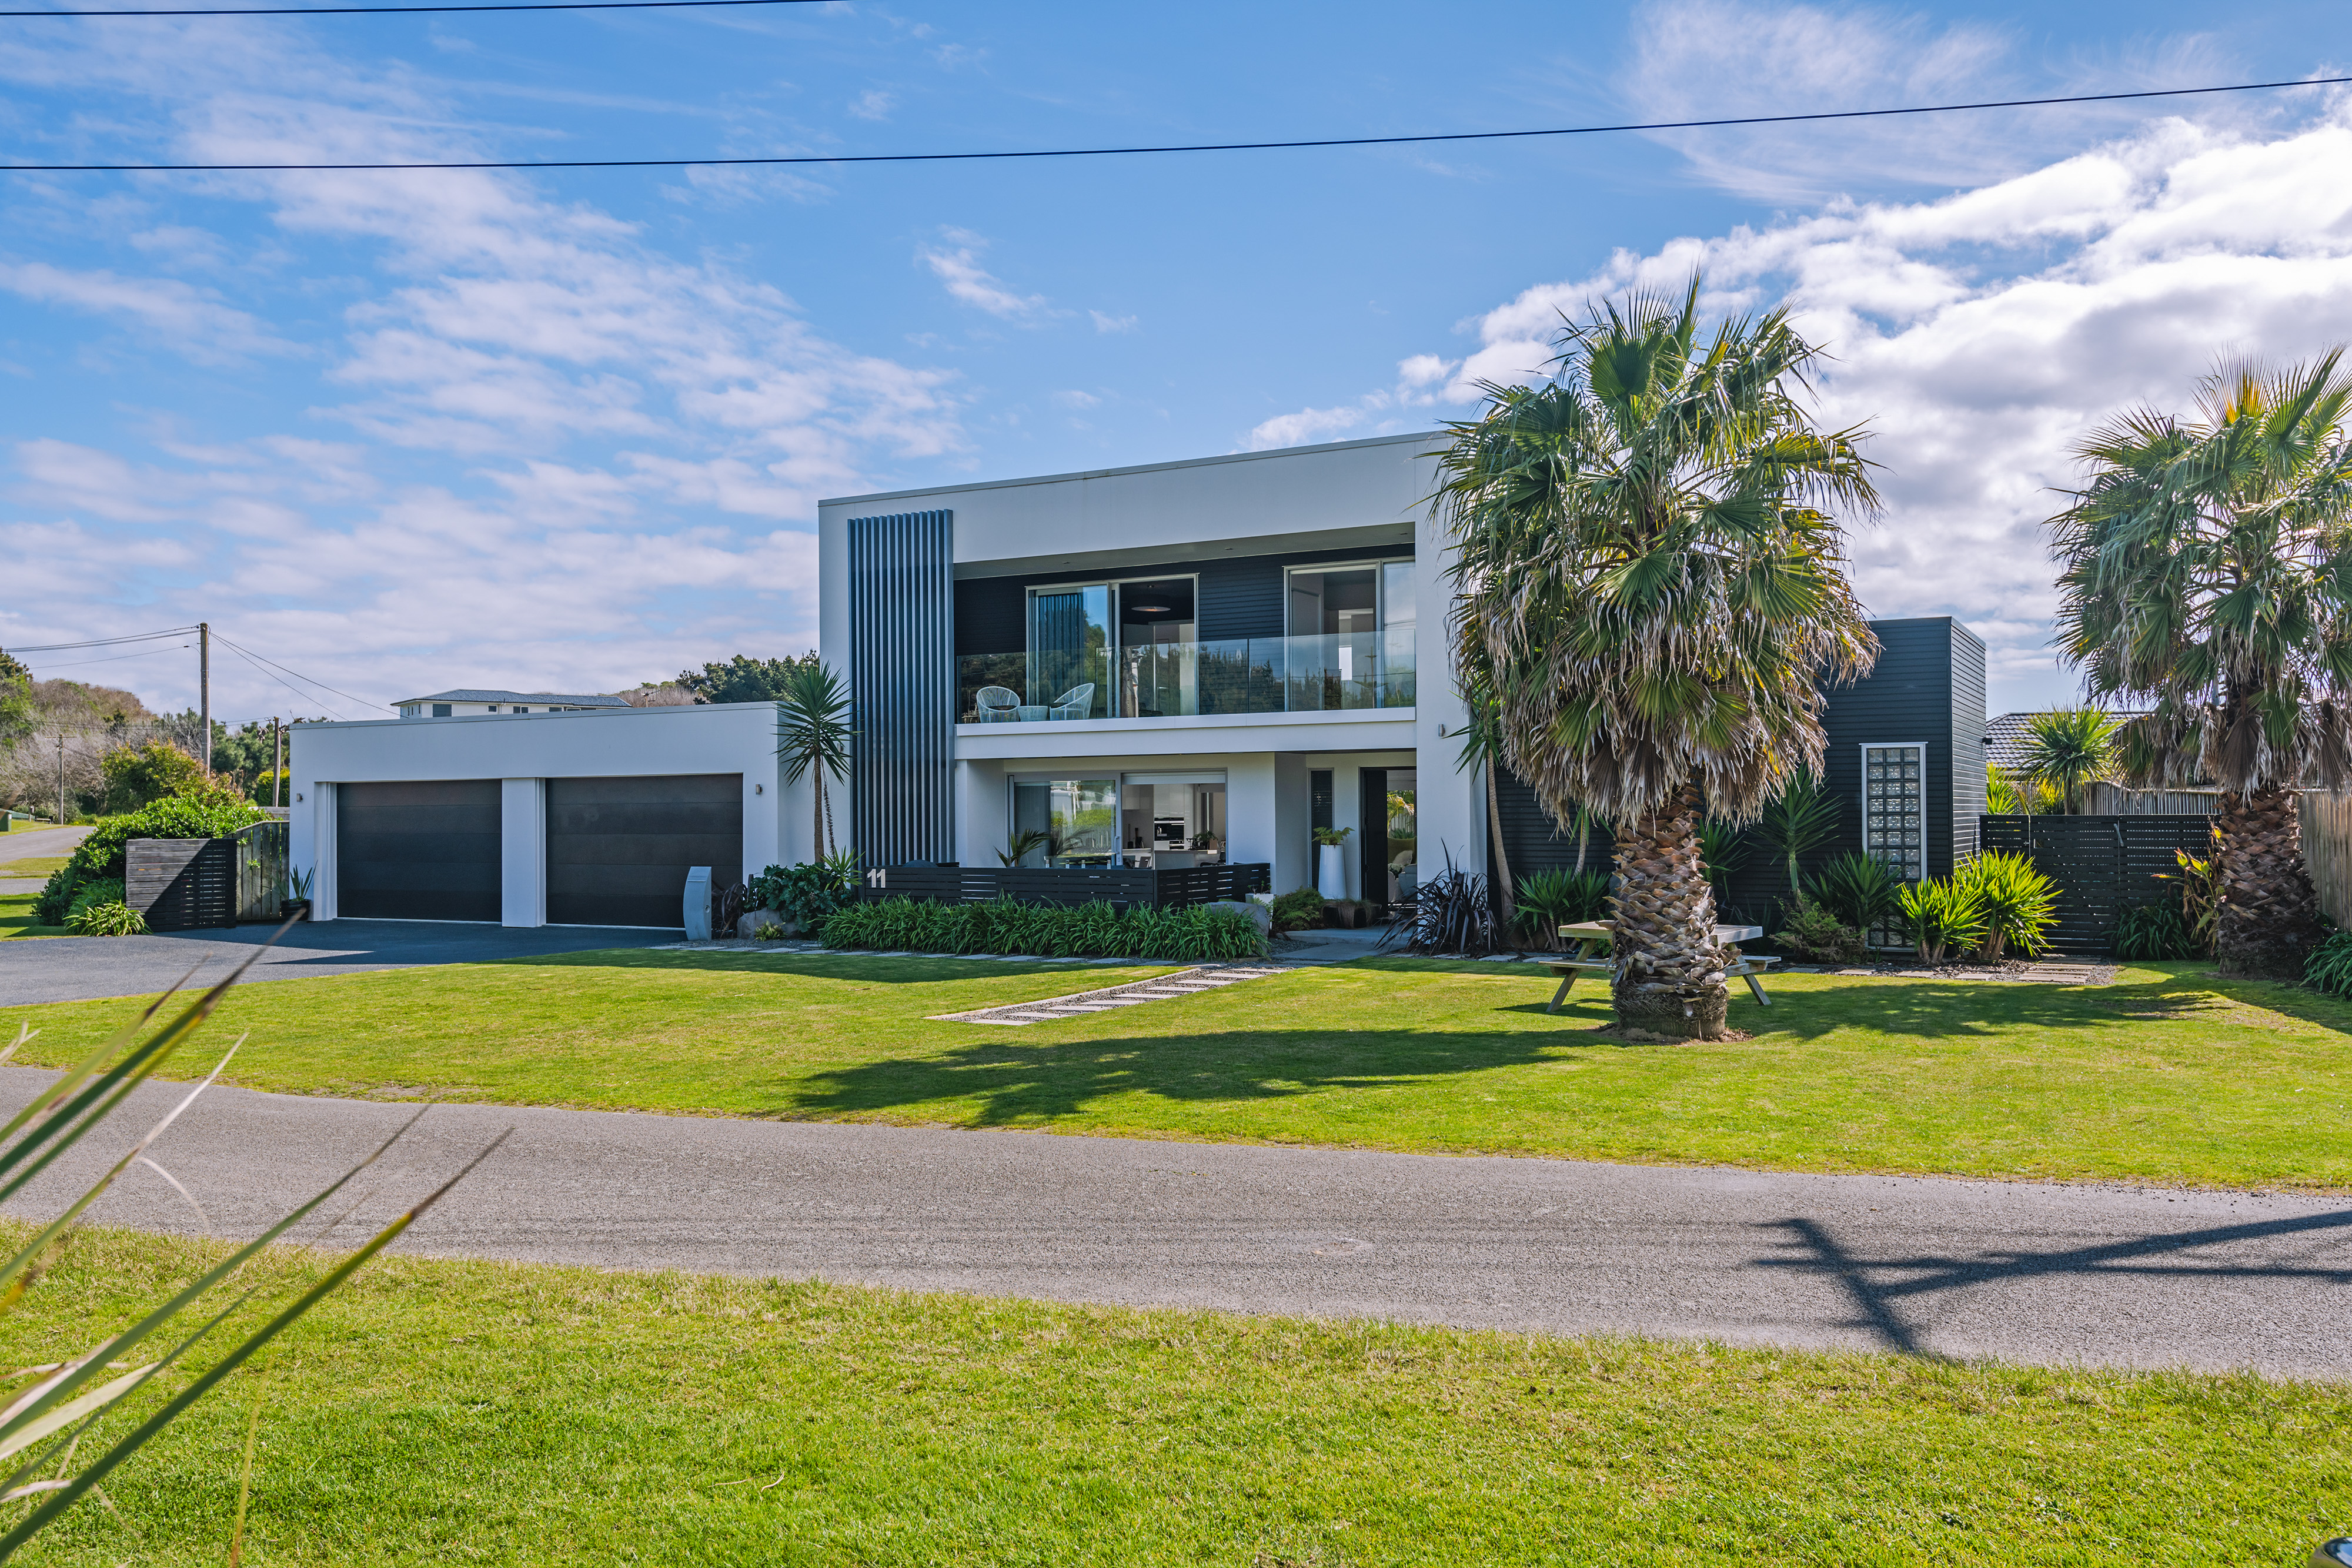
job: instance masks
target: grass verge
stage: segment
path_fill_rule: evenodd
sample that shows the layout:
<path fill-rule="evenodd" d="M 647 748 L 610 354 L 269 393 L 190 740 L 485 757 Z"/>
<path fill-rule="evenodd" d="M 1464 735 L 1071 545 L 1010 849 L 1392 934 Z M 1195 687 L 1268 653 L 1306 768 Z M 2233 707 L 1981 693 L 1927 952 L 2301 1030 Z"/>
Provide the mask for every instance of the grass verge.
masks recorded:
<path fill-rule="evenodd" d="M 929 1016 L 1065 994 L 1165 970 L 831 956 L 804 958 L 633 950 L 245 986 L 226 1000 L 215 1027 L 252 1036 L 231 1070 L 234 1082 L 267 1090 L 1244 1141 L 1772 1167 L 2317 1189 L 2352 1188 L 2352 1144 L 2311 1134 L 2352 1113 L 2352 1005 L 2286 987 L 2221 981 L 2199 965 L 2140 967 L 2101 988 L 1793 975 L 1773 980 L 1769 1010 L 1736 998 L 1731 1019 L 1751 1040 L 1639 1046 L 1605 1039 L 1606 994 L 1582 985 L 1557 1017 L 1543 1013 L 1552 983 L 1530 967 L 1378 959 L 1246 982 L 1218 991 L 1022 1030 L 934 1021 Z M 0 1009 L 0 1034 L 23 1019 L 44 1031 L 23 1059 L 53 1065 L 73 1060 L 121 1021 L 129 1004 L 120 1000 Z"/>
<path fill-rule="evenodd" d="M 36 916 L 37 892 L 19 894 L 0 894 L 0 940 L 25 937 L 59 936 L 70 934 L 63 926 L 42 925 Z"/>
<path fill-rule="evenodd" d="M 785 1282 L 389 1258 L 373 1266 L 106 1483 L 113 1507 L 86 1502 L 20 1562 L 215 1563 L 226 1555 L 250 1402 L 263 1406 L 245 1560 L 257 1564 L 492 1561 L 504 1563 L 1179 1564 L 1679 1563 L 1721 1552 L 1756 1563 L 2014 1563 L 2295 1562 L 2352 1518 L 2352 1390 L 2238 1377 L 2048 1371 L 1921 1361 L 1037 1304 Z M 204 1242 L 92 1231 L 0 1330 L 12 1365 L 77 1351 L 214 1255 Z"/>

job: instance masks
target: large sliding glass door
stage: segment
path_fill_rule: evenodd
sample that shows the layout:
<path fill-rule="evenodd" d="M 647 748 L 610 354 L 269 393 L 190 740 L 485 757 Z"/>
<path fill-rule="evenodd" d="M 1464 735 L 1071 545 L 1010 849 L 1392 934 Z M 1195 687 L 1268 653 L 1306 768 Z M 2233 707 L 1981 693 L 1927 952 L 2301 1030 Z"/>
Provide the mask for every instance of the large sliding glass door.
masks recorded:
<path fill-rule="evenodd" d="M 1183 578 L 1053 586 L 1029 591 L 1028 686 L 1022 719 L 1189 716 L 1199 712 L 1194 580 Z"/>
<path fill-rule="evenodd" d="M 1029 667 L 1027 706 L 1047 710 L 1023 717 L 1078 719 L 1108 716 L 1114 699 L 1111 673 L 1113 589 L 1105 583 L 1032 591 L 1029 599 Z"/>
<path fill-rule="evenodd" d="M 1414 607 L 1411 560 L 1344 567 L 1292 569 L 1287 575 L 1286 709 L 1303 711 L 1412 706 Z"/>

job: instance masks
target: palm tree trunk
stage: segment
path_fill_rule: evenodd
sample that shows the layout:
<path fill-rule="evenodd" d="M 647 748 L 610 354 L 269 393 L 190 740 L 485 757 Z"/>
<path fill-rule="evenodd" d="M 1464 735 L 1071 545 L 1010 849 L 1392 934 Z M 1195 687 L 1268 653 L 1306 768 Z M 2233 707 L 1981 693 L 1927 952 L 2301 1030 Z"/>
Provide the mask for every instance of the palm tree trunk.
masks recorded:
<path fill-rule="evenodd" d="M 2320 939 L 2317 900 L 2302 856 L 2296 793 L 2290 789 L 2273 788 L 2245 794 L 2223 793 L 2214 828 L 2218 893 L 2215 954 L 2223 973 L 2290 980 L 2300 980 L 2306 957 Z"/>
<path fill-rule="evenodd" d="M 1516 924 L 1515 879 L 1511 870 L 1500 822 L 1499 800 L 1495 773 L 1496 763 L 1490 758 L 1485 768 L 1489 811 L 1490 835 L 1501 883 L 1498 901 L 1507 941 Z"/>
<path fill-rule="evenodd" d="M 812 861 L 822 860 L 831 855 L 832 850 L 829 819 L 822 764 L 811 768 L 814 790 L 814 819 L 812 845 Z"/>
<path fill-rule="evenodd" d="M 1613 984 L 1614 1010 L 1620 1028 L 1670 1038 L 1719 1039 L 1725 1035 L 1728 997 L 1725 983 L 1727 960 L 1716 940 L 1712 890 L 1702 868 L 1697 831 L 1701 800 L 1695 787 L 1685 785 L 1669 806 L 1642 821 L 1622 825 L 1617 852 L 1617 883 L 1612 896 L 1612 947 L 1617 965 Z"/>

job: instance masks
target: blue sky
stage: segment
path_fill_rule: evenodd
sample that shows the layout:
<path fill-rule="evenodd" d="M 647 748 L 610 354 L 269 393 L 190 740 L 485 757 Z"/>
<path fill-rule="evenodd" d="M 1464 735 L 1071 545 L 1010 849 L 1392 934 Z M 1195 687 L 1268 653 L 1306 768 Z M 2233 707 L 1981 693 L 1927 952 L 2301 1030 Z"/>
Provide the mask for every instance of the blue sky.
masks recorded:
<path fill-rule="evenodd" d="M 733 652 L 794 653 L 811 643 L 816 497 L 1412 430 L 1475 412 L 1474 380 L 1531 371 L 1559 308 L 1704 265 L 1722 309 L 1790 301 L 1839 359 L 1821 388 L 1826 413 L 1872 423 L 1890 515 L 1854 538 L 1857 581 L 1878 614 L 1958 613 L 1993 644 L 1995 712 L 2069 694 L 2046 651 L 2049 574 L 2035 529 L 2083 427 L 2141 399 L 2177 404 L 2221 353 L 2300 356 L 2352 332 L 2352 110 L 2334 89 L 2235 99 L 1798 128 L 1394 149 L 773 172 L 2 176 L 0 196 L 0 646 L 146 631 L 198 620 L 343 694 L 299 697 L 231 654 L 215 663 L 217 713 L 341 713 L 453 684 L 606 690 Z M 1637 6 L 866 6 L 483 16 L 0 22 L 0 153 L 21 162 L 645 156 L 978 149 L 1496 129 L 2336 74 L 2352 57 L 2341 6 L 2278 4 L 2229 14 L 2182 5 L 1879 8 L 1675 1 Z M 36 671 L 129 685 L 159 705 L 194 698 L 192 653 L 106 662 L 63 654 Z"/>

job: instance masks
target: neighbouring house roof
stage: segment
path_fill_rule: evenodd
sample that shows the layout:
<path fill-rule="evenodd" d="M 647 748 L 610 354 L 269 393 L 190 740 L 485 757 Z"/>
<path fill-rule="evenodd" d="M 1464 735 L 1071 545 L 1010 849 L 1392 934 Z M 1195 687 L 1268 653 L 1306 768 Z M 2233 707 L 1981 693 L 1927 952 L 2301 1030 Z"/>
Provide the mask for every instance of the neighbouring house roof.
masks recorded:
<path fill-rule="evenodd" d="M 433 702 L 454 702 L 537 705 L 561 705 L 583 707 L 625 707 L 629 706 L 622 697 L 606 695 L 570 695 L 543 692 L 528 693 L 502 690 L 459 688 L 401 700 L 392 706 Z"/>
<path fill-rule="evenodd" d="M 2022 764 L 2025 745 L 2030 738 L 2032 722 L 2037 715 L 2031 712 L 2013 712 L 1999 715 L 1987 721 L 1984 739 L 1986 762 L 2007 775 L 2015 773 Z"/>

